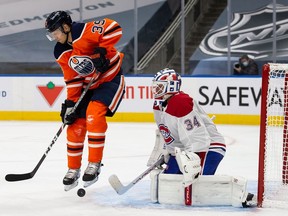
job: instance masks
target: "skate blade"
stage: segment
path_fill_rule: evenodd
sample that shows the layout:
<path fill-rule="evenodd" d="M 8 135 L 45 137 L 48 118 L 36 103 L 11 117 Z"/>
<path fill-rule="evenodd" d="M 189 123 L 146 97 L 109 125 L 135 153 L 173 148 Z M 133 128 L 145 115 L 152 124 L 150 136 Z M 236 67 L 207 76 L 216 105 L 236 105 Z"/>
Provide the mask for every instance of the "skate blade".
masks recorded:
<path fill-rule="evenodd" d="M 98 175 L 94 180 L 90 181 L 84 181 L 83 186 L 85 188 L 89 187 L 90 186 L 95 183 L 98 179 Z"/>
<path fill-rule="evenodd" d="M 66 191 L 66 192 L 76 187 L 77 186 L 79 181 L 77 179 L 73 184 L 69 185 L 64 185 L 64 191 Z"/>

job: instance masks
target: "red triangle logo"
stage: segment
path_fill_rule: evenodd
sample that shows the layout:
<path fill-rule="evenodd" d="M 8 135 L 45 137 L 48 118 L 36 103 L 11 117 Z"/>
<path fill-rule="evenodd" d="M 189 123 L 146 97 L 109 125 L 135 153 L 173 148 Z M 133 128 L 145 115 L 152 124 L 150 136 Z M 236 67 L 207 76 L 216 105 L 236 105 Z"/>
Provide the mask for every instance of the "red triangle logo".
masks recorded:
<path fill-rule="evenodd" d="M 54 103 L 60 94 L 61 92 L 64 88 L 64 86 L 55 86 L 55 84 L 54 83 L 50 81 L 46 86 L 37 86 L 37 87 L 40 91 L 43 96 L 50 106 L 51 107 L 52 107 Z"/>

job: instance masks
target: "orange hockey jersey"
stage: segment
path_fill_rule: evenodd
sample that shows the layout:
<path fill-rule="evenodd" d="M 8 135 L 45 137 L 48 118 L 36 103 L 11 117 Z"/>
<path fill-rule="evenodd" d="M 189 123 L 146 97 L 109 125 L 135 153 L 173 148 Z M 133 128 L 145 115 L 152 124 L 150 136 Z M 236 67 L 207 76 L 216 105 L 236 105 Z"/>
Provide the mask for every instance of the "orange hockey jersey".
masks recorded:
<path fill-rule="evenodd" d="M 122 29 L 116 21 L 106 18 L 99 21 L 93 21 L 86 23 L 79 23 L 73 22 L 71 30 L 72 36 L 72 46 L 67 43 L 66 44 L 56 43 L 54 50 L 54 55 L 62 70 L 67 89 L 67 99 L 76 102 L 79 98 L 83 89 L 88 84 L 92 77 L 97 75 L 94 72 L 87 75 L 77 73 L 73 68 L 68 65 L 72 57 L 80 58 L 83 56 L 88 58 L 94 54 L 95 47 L 104 47 L 107 51 L 106 57 L 110 60 L 109 68 L 106 72 L 101 74 L 99 78 L 91 85 L 90 89 L 95 89 L 102 83 L 111 81 L 117 74 L 120 71 L 124 54 L 118 51 L 115 47 L 116 44 L 120 39 L 122 35 Z"/>

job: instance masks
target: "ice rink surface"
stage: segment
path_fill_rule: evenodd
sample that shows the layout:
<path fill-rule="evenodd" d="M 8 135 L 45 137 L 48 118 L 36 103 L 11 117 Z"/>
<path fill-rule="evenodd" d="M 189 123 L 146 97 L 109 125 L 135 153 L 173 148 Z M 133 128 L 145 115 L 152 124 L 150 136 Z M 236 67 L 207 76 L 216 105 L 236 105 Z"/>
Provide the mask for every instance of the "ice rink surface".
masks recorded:
<path fill-rule="evenodd" d="M 151 203 L 149 192 L 150 183 L 149 174 L 126 193 L 120 196 L 113 190 L 108 181 L 109 175 L 116 174 L 124 185 L 128 184 L 147 168 L 146 163 L 153 148 L 154 144 L 156 126 L 152 123 L 109 123 L 104 154 L 102 170 L 98 182 L 86 189 L 86 194 L 83 198 L 77 197 L 77 189 L 65 192 L 62 184 L 62 180 L 67 170 L 66 163 L 66 134 L 64 130 L 36 174 L 32 179 L 18 182 L 5 182 L 5 174 L 31 172 L 42 156 L 60 127 L 62 123 L 56 122 L 0 121 L 0 216 L 98 216 L 147 216 L 157 216 L 161 215 L 168 216 L 177 215 L 218 216 L 256 216 L 287 215 L 288 209 L 256 208 L 247 209 L 230 207 L 189 207 L 173 205 L 164 205 Z M 248 188 L 250 192 L 256 193 L 257 189 L 259 126 L 218 125 L 218 129 L 225 137 L 227 145 L 227 152 L 216 174 L 225 175 L 242 176 L 248 178 Z M 83 158 L 83 170 L 87 167 L 87 146 Z"/>

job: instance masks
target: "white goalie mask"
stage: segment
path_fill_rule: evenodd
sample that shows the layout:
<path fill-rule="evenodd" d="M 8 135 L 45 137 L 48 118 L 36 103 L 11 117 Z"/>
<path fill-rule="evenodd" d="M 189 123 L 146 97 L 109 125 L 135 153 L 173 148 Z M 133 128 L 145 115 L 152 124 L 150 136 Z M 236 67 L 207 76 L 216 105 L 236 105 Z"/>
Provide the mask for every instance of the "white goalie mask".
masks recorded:
<path fill-rule="evenodd" d="M 166 68 L 165 68 L 156 73 L 156 74 L 153 79 L 152 86 L 152 91 L 155 99 L 161 100 L 165 100 L 172 95 L 177 93 L 180 91 L 181 83 L 181 76 L 172 69 Z"/>

